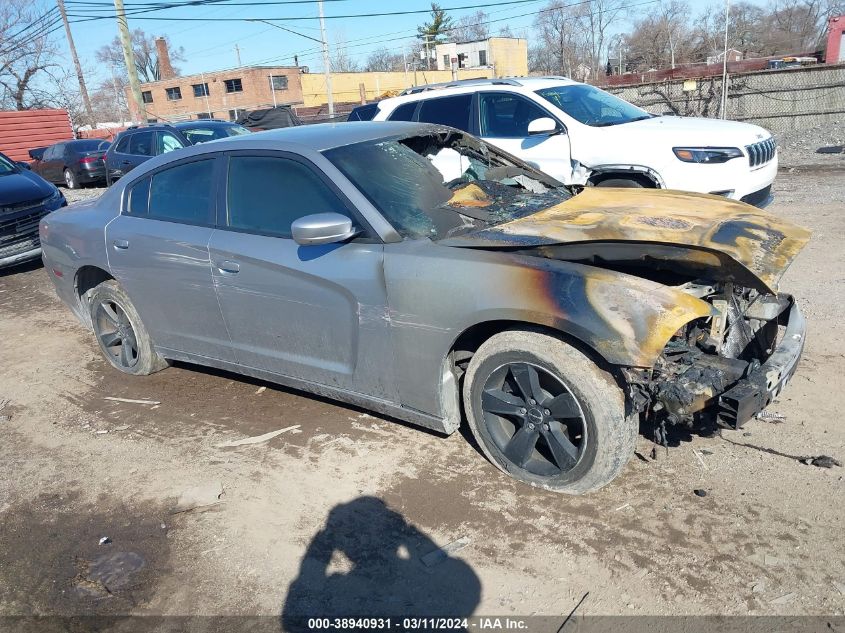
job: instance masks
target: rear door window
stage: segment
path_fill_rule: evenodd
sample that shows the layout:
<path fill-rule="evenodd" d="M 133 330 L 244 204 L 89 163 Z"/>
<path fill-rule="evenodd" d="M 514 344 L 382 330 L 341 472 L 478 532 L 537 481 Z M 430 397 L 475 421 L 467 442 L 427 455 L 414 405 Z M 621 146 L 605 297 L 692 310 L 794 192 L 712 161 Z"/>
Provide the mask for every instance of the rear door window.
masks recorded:
<path fill-rule="evenodd" d="M 422 122 L 441 124 L 457 128 L 464 131 L 469 131 L 472 105 L 472 94 L 461 95 L 424 100 L 421 105 L 418 120 Z"/>
<path fill-rule="evenodd" d="M 311 167 L 300 162 L 286 158 L 269 156 L 232 156 L 229 161 L 227 197 L 227 226 L 234 229 L 291 238 L 291 222 L 307 215 L 330 212 L 335 212 L 351 217 L 346 206 Z"/>
<path fill-rule="evenodd" d="M 150 131 L 134 133 L 129 137 L 128 152 L 126 152 L 133 155 L 148 156 L 153 156 L 154 133 Z"/>
<path fill-rule="evenodd" d="M 152 175 L 150 184 L 148 214 L 150 218 L 190 224 L 213 225 L 213 201 L 215 196 L 214 177 L 215 158 L 207 159 L 180 164 L 158 172 Z M 130 195 L 130 213 L 132 202 L 132 195 Z"/>
<path fill-rule="evenodd" d="M 114 151 L 117 153 L 128 153 L 128 149 L 130 136 L 125 136 L 119 140 L 116 146 Z"/>
<path fill-rule="evenodd" d="M 412 121 L 418 102 L 415 101 L 401 105 L 394 110 L 388 118 L 388 120 L 395 121 Z"/>
<path fill-rule="evenodd" d="M 157 154 L 164 154 L 181 148 L 184 146 L 180 139 L 171 132 L 164 131 L 157 133 Z"/>

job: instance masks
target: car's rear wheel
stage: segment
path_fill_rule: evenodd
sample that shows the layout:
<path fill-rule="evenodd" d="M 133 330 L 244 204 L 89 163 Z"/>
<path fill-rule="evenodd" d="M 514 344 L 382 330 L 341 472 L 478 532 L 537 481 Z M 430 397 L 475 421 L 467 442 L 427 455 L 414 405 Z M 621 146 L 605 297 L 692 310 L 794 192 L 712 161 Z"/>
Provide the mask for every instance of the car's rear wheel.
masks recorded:
<path fill-rule="evenodd" d="M 582 494 L 603 487 L 620 473 L 634 451 L 638 429 L 638 416 L 626 414 L 625 396 L 613 378 L 584 354 L 556 337 L 533 331 L 512 330 L 495 335 L 481 345 L 471 360 L 464 378 L 464 403 L 469 426 L 482 451 L 495 466 L 519 480 L 554 491 L 571 494 Z"/>
<path fill-rule="evenodd" d="M 90 295 L 89 305 L 92 325 L 98 343 L 103 354 L 112 365 L 124 373 L 136 375 L 149 375 L 167 367 L 169 363 L 155 351 L 152 341 L 130 299 L 116 281 L 108 280 L 97 286 Z"/>
<path fill-rule="evenodd" d="M 69 169 L 64 169 L 64 177 L 65 183 L 68 189 L 77 189 L 81 186 L 75 174 Z"/>

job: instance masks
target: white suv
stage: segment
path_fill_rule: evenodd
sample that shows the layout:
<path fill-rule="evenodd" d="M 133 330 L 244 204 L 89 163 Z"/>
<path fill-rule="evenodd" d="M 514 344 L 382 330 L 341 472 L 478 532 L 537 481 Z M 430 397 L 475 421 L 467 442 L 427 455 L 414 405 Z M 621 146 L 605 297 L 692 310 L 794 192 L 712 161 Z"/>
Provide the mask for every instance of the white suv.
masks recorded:
<path fill-rule="evenodd" d="M 656 187 L 721 195 L 762 207 L 769 202 L 778 164 L 776 143 L 771 134 L 760 126 L 725 120 L 654 115 L 593 86 L 558 77 L 468 80 L 413 88 L 399 96 L 380 101 L 373 119 L 419 121 L 449 125 L 471 133 L 528 162 L 566 184 L 623 187 Z"/>

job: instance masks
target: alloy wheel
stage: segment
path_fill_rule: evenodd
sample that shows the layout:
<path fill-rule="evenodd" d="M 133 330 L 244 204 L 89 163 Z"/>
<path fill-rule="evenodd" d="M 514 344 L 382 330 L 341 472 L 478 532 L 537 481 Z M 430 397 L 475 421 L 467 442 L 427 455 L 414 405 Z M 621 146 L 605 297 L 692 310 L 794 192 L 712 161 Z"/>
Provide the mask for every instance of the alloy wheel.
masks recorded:
<path fill-rule="evenodd" d="M 544 368 L 525 362 L 515 362 L 500 366 L 487 377 L 482 393 L 481 402 L 484 423 L 491 439 L 504 457 L 514 465 L 539 477 L 557 477 L 572 470 L 583 456 L 588 441 L 587 426 L 582 408 L 574 395 L 560 379 Z"/>
<path fill-rule="evenodd" d="M 95 314 L 94 325 L 98 339 L 102 347 L 114 363 L 121 367 L 129 369 L 137 365 L 139 356 L 137 340 L 134 329 L 125 311 L 116 301 L 106 299 L 102 301 L 97 307 Z"/>

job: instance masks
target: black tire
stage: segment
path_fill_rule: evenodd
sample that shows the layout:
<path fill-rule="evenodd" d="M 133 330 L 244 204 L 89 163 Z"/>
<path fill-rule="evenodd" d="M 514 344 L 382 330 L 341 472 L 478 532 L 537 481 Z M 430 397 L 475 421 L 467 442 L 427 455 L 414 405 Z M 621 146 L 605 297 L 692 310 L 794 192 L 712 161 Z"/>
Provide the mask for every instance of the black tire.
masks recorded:
<path fill-rule="evenodd" d="M 155 351 L 153 343 L 129 297 L 115 280 L 108 280 L 97 286 L 90 294 L 89 309 L 93 331 L 102 353 L 114 367 L 125 373 L 133 375 L 149 375 L 167 367 L 170 363 Z"/>
<path fill-rule="evenodd" d="M 497 468 L 519 480 L 551 491 L 569 494 L 582 494 L 597 490 L 618 476 L 634 452 L 638 433 L 638 415 L 626 413 L 625 395 L 614 379 L 583 353 L 554 336 L 532 331 L 510 330 L 493 336 L 483 343 L 472 358 L 464 378 L 463 395 L 468 424 L 483 453 Z M 506 393 L 502 398 L 520 400 L 522 385 L 515 377 L 514 369 L 524 365 L 535 372 L 545 399 L 538 399 L 525 414 L 525 408 L 503 414 L 488 410 L 502 403 L 494 394 Z M 508 455 L 517 435 L 524 437 L 530 424 L 535 442 L 527 463 L 520 464 Z M 567 407 L 573 415 L 557 415 L 560 405 L 553 409 L 542 407 L 559 400 L 568 402 Z M 561 466 L 560 449 L 564 444 L 561 431 L 570 442 L 563 457 L 572 461 Z M 559 385 L 561 398 L 551 398 Z M 501 379 L 501 388 L 489 386 Z M 503 406 L 515 406 L 510 400 Z"/>
<path fill-rule="evenodd" d="M 639 181 L 631 179 L 621 178 L 609 178 L 595 183 L 595 187 L 621 188 L 645 188 L 645 186 Z"/>
<path fill-rule="evenodd" d="M 80 184 L 78 179 L 71 169 L 66 168 L 64 171 L 64 178 L 65 184 L 68 189 L 80 189 Z"/>

